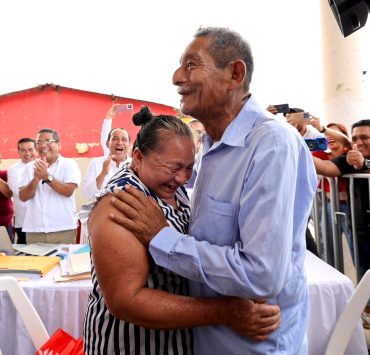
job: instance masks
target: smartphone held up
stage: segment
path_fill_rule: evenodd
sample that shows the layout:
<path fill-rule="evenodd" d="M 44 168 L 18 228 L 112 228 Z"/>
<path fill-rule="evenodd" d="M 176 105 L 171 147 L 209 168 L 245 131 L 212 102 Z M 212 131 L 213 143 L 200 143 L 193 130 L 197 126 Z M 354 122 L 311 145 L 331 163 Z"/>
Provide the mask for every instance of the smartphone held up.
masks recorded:
<path fill-rule="evenodd" d="M 271 105 L 276 109 L 276 113 L 280 113 L 285 114 L 290 112 L 289 104 L 279 104 L 275 105 Z"/>
<path fill-rule="evenodd" d="M 310 151 L 323 151 L 327 150 L 328 146 L 327 143 L 327 139 L 324 137 L 319 137 L 321 138 L 309 139 L 305 139 L 305 141 Z"/>
<path fill-rule="evenodd" d="M 118 113 L 129 112 L 133 111 L 133 104 L 120 104 L 116 106 L 115 111 Z"/>
<path fill-rule="evenodd" d="M 309 112 L 293 112 L 295 113 L 290 113 L 286 115 L 288 122 L 293 123 L 300 124 L 304 124 L 312 117 Z"/>

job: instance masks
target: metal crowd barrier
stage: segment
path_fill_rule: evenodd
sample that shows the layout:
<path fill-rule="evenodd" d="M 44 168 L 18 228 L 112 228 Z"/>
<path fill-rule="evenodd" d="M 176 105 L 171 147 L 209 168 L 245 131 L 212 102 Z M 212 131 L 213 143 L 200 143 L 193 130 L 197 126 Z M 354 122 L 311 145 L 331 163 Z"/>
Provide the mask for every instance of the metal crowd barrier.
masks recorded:
<path fill-rule="evenodd" d="M 344 273 L 344 260 L 343 255 L 342 240 L 344 233 L 341 232 L 340 223 L 341 219 L 350 224 L 352 233 L 354 254 L 354 264 L 356 271 L 357 283 L 360 279 L 359 253 L 356 228 L 356 216 L 354 194 L 354 189 L 355 179 L 368 179 L 369 196 L 367 196 L 370 206 L 370 174 L 349 174 L 341 176 L 348 179 L 348 201 L 350 209 L 350 216 L 340 211 L 340 206 L 338 184 L 338 178 L 331 178 L 323 177 L 321 184 L 322 188 L 317 192 L 313 203 L 312 216 L 314 227 L 315 237 L 317 244 L 319 253 L 322 258 L 338 270 Z M 330 187 L 330 201 L 327 200 L 324 188 L 324 183 L 323 178 L 328 180 Z M 334 259 L 332 261 L 329 251 L 330 233 L 332 236 Z M 331 214 L 331 224 L 328 223 L 327 212 L 327 202 L 330 202 Z M 322 228 L 319 226 L 321 221 Z M 347 218 L 351 216 L 350 220 Z M 362 198 L 366 198 L 364 195 Z"/>

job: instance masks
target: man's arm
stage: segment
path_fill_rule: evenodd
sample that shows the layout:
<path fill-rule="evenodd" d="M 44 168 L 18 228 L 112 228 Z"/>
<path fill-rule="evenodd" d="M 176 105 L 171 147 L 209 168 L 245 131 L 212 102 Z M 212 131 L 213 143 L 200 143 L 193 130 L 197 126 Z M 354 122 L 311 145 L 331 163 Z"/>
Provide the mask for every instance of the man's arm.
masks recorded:
<path fill-rule="evenodd" d="M 117 112 L 116 111 L 116 107 L 120 105 L 118 104 L 113 104 L 109 110 L 108 111 L 105 118 L 104 119 L 102 125 L 100 142 L 104 153 L 104 157 L 109 155 L 109 149 L 106 144 L 108 137 L 110 130 L 111 132 L 112 126 L 112 121 L 115 116 L 116 116 Z"/>
<path fill-rule="evenodd" d="M 37 187 L 41 180 L 36 176 L 33 177 L 33 178 L 27 185 L 20 187 L 19 192 L 19 197 L 22 202 L 25 202 L 34 197 L 35 193 L 36 193 Z"/>
<path fill-rule="evenodd" d="M 279 312 L 276 306 L 255 303 L 249 300 L 234 297 L 213 299 L 209 298 L 195 298 L 171 294 L 166 292 L 145 287 L 148 273 L 148 255 L 146 250 L 140 242 L 126 229 L 113 222 L 108 216 L 114 211 L 110 201 L 110 196 L 105 196 L 98 203 L 92 212 L 89 222 L 89 227 L 92 243 L 92 256 L 98 280 L 108 309 L 117 318 L 128 321 L 140 326 L 156 329 L 171 329 L 213 325 L 224 325 L 232 328 L 243 335 L 248 335 L 258 340 L 262 340 L 273 330 L 278 326 Z"/>
<path fill-rule="evenodd" d="M 35 195 L 38 185 L 42 179 L 39 172 L 37 174 L 36 161 L 33 163 L 31 163 L 24 168 L 19 182 L 19 197 L 22 202 L 25 202 L 32 198 Z"/>
<path fill-rule="evenodd" d="M 76 189 L 77 189 L 78 185 L 74 183 L 65 183 L 61 181 L 54 178 L 52 182 L 48 182 L 49 187 L 59 194 L 66 197 L 70 197 Z M 32 198 L 36 194 L 37 187 L 41 180 L 35 175 L 28 185 L 24 186 L 19 189 L 19 197 L 21 201 L 25 202 Z"/>
<path fill-rule="evenodd" d="M 325 127 L 325 132 L 323 126 L 320 121 L 320 118 L 319 118 L 315 116 L 311 116 L 308 122 L 310 124 L 320 132 L 324 132 L 325 136 L 329 136 L 339 143 L 348 148 L 349 149 L 351 149 L 351 142 L 347 136 L 341 132 L 336 130 L 329 127 Z"/>
<path fill-rule="evenodd" d="M 65 197 L 70 197 L 78 187 L 78 185 L 74 183 L 66 183 L 62 181 L 55 178 L 51 181 L 52 182 L 47 183 L 49 187 L 59 194 Z"/>
<path fill-rule="evenodd" d="M 99 190 L 103 188 L 103 184 L 104 180 L 109 173 L 110 167 L 112 160 L 113 157 L 114 159 L 114 155 L 112 156 L 108 155 L 108 156 L 104 161 L 102 165 L 102 168 L 99 174 L 96 178 L 95 180 L 97 189 Z"/>
<path fill-rule="evenodd" d="M 102 187 L 98 187 L 98 182 L 100 175 L 104 174 L 102 170 L 102 166 L 101 161 L 99 158 L 95 158 L 97 159 L 92 160 L 88 168 L 86 175 L 85 175 L 82 187 L 83 191 L 83 194 L 86 199 L 89 200 L 97 194 L 101 188 Z"/>
<path fill-rule="evenodd" d="M 325 136 L 329 136 L 333 138 L 336 141 L 349 149 L 351 149 L 351 142 L 346 135 L 336 130 L 330 128 L 326 128 L 325 132 Z"/>
<path fill-rule="evenodd" d="M 274 297 L 281 291 L 290 269 L 300 267 L 293 265 L 292 250 L 293 239 L 302 244 L 312 198 L 316 190 L 317 179 L 314 171 L 311 156 L 303 143 L 295 135 L 294 139 L 299 146 L 299 155 L 297 146 L 291 141 L 293 137 L 266 135 L 264 139 L 259 138 L 249 144 L 258 146 L 250 164 L 251 168 L 240 196 L 240 210 L 236 219 L 240 236 L 233 245 L 226 244 L 222 245 L 197 240 L 191 236 L 185 236 L 166 226 L 159 213 L 151 207 L 150 200 L 143 198 L 130 187 L 118 197 L 124 200 L 124 204 L 117 198 L 112 202 L 125 216 L 116 211 L 111 215 L 112 219 L 134 232 L 135 236 L 146 243 L 150 242 L 150 252 L 156 263 L 194 281 L 202 283 L 221 294 L 268 298 Z M 217 239 L 228 240 L 225 234 Z M 274 176 L 281 176 L 285 178 L 278 179 Z M 296 200 L 296 195 L 301 197 Z"/>
<path fill-rule="evenodd" d="M 13 196 L 18 196 L 19 194 L 19 190 L 18 186 L 19 178 L 20 171 L 17 171 L 12 165 L 8 170 L 8 180 L 7 182 L 9 187 L 13 194 Z"/>
<path fill-rule="evenodd" d="M 63 164 L 63 174 L 61 178 L 53 178 L 52 182 L 48 183 L 49 187 L 59 194 L 63 196 L 68 197 L 72 196 L 74 192 L 78 187 L 81 181 L 81 172 L 76 162 L 72 159 L 64 158 Z M 47 179 L 47 175 L 43 180 Z"/>
<path fill-rule="evenodd" d="M 22 185 L 19 190 L 19 196 L 21 201 L 25 202 L 30 199 L 35 195 L 38 186 L 41 181 L 46 184 L 56 192 L 61 195 L 69 198 L 77 188 L 81 178 L 81 174 L 76 162 L 72 160 L 65 162 L 64 168 L 65 170 L 64 178 L 65 182 L 53 176 L 53 180 L 49 183 L 48 178 L 49 174 L 48 169 L 48 165 L 45 160 L 39 159 L 34 162 L 34 166 L 26 167 L 23 172 L 23 177 L 20 185 Z M 27 180 L 31 168 L 33 168 L 33 177 L 29 180 Z M 22 184 L 29 181 L 29 183 L 24 185 Z"/>
<path fill-rule="evenodd" d="M 25 202 L 34 197 L 37 190 L 38 185 L 43 179 L 47 179 L 48 175 L 47 169 L 48 165 L 44 157 L 43 159 L 36 159 L 34 162 L 27 165 L 23 171 L 22 176 L 20 180 L 19 197 L 22 202 Z"/>
<path fill-rule="evenodd" d="M 339 169 L 336 164 L 335 164 L 329 160 L 323 160 L 317 157 L 313 156 L 313 159 L 316 171 L 318 175 L 322 175 L 328 177 L 337 177 L 342 175 L 340 170 Z"/>

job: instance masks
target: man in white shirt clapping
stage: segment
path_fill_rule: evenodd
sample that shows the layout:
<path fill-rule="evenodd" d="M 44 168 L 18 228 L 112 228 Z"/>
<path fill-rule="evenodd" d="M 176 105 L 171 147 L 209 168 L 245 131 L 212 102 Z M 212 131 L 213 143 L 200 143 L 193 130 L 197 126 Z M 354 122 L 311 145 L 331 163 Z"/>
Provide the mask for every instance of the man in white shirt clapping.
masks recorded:
<path fill-rule="evenodd" d="M 77 224 L 75 192 L 81 180 L 81 173 L 77 163 L 73 159 L 65 158 L 60 155 L 60 141 L 58 133 L 54 130 L 49 128 L 43 128 L 38 133 L 36 137 L 36 148 L 39 154 L 40 158 L 28 164 L 24 170 L 20 182 L 19 199 L 24 202 L 28 201 L 26 214 L 23 226 L 23 231 L 25 231 L 28 243 L 42 242 L 47 243 L 59 243 L 72 244 L 76 242 L 76 236 Z"/>

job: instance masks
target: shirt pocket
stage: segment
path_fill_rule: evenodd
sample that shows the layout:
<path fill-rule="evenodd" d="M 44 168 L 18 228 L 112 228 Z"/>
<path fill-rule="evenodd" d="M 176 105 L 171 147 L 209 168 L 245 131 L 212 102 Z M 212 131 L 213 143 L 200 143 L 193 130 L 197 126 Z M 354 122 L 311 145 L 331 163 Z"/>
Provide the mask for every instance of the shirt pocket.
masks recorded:
<path fill-rule="evenodd" d="M 205 232 L 207 236 L 206 240 L 212 244 L 216 244 L 221 246 L 228 245 L 232 245 L 235 241 L 238 229 L 237 219 L 236 214 L 236 205 L 230 202 L 225 202 L 216 200 L 210 196 L 206 196 L 205 203 L 206 213 L 207 219 L 205 227 L 207 229 Z"/>

